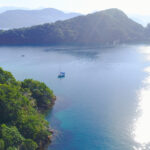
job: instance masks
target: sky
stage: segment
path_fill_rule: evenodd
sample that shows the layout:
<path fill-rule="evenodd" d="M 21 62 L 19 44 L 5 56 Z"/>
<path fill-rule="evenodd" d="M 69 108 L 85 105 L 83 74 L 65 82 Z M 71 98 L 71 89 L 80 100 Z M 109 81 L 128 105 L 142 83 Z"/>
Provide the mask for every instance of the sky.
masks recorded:
<path fill-rule="evenodd" d="M 118 8 L 122 10 L 127 13 L 137 14 L 146 15 L 144 14 L 150 15 L 150 0 L 0 0 L 0 7 L 7 6 L 19 7 L 23 7 L 32 9 L 41 8 L 54 8 L 62 10 L 68 12 L 79 12 L 85 14 L 90 13 L 96 11 L 102 10 L 110 8 Z"/>

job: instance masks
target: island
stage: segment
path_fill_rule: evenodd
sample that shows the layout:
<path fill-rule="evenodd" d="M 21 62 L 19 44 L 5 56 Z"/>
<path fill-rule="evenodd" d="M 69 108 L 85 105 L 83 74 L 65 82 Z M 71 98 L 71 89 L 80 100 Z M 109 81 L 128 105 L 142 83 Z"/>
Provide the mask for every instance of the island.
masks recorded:
<path fill-rule="evenodd" d="M 30 79 L 26 79 L 23 81 L 17 81 L 11 73 L 0 68 L 0 150 L 32 150 L 41 149 L 51 141 L 52 132 L 50 128 L 49 124 L 45 119 L 44 111 L 49 110 L 53 105 L 56 99 L 56 98 L 52 90 L 47 87 L 44 83 Z"/>

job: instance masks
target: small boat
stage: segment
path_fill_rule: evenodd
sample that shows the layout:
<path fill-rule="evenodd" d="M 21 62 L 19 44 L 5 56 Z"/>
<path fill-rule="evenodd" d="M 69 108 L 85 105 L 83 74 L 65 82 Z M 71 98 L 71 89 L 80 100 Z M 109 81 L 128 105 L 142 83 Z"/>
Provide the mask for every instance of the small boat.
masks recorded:
<path fill-rule="evenodd" d="M 65 76 L 65 72 L 60 72 L 58 76 L 58 78 L 64 78 Z"/>

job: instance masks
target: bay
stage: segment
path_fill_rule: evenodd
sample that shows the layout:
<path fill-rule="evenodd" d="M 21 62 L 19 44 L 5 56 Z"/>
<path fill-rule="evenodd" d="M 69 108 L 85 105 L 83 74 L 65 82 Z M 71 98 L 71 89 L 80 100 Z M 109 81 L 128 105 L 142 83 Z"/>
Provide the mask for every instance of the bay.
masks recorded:
<path fill-rule="evenodd" d="M 150 46 L 146 45 L 126 45 L 113 48 L 84 47 L 64 46 L 38 47 L 33 46 L 0 47 L 0 66 L 4 69 L 12 72 L 18 81 L 27 78 L 32 78 L 46 83 L 54 92 L 57 97 L 57 101 L 53 108 L 48 114 L 46 118 L 50 123 L 51 127 L 56 130 L 51 143 L 47 149 L 50 150 L 145 150 L 149 150 L 150 136 L 150 126 L 148 126 L 150 121 L 149 112 L 147 111 L 150 106 L 149 97 L 150 99 L 149 80 L 149 73 L 148 69 L 150 65 L 149 60 L 150 50 Z M 63 79 L 58 79 L 57 76 L 60 71 L 66 72 L 66 77 Z M 145 140 L 144 137 L 148 137 Z"/>

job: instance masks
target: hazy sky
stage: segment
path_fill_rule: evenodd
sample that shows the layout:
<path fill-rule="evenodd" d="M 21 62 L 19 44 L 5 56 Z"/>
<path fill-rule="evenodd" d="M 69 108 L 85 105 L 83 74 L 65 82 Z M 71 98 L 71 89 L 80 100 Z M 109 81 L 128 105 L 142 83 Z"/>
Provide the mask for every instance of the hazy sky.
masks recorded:
<path fill-rule="evenodd" d="M 150 0 L 0 0 L 0 6 L 15 6 L 20 7 L 35 8 L 50 7 L 55 8 L 66 11 L 72 11 L 84 13 L 88 13 L 99 10 L 110 8 L 117 8 L 121 9 L 127 13 L 146 14 L 150 14 Z"/>

